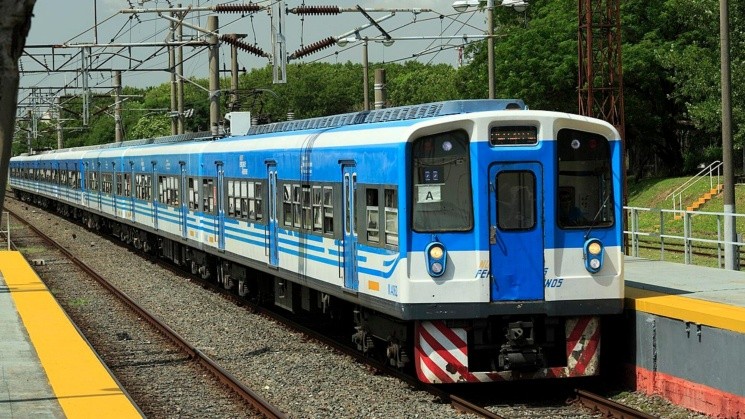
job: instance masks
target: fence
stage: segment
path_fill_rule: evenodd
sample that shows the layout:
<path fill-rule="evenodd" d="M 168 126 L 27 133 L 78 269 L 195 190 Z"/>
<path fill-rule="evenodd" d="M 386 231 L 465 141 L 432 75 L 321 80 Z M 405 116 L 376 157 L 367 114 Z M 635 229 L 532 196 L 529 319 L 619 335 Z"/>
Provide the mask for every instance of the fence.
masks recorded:
<path fill-rule="evenodd" d="M 3 211 L 0 220 L 0 247 L 4 246 L 2 245 L 4 240 L 7 244 L 7 250 L 11 250 L 10 227 L 10 219 L 8 211 Z M 2 221 L 4 221 L 5 229 L 2 229 Z"/>
<path fill-rule="evenodd" d="M 623 232 L 630 239 L 628 252 L 631 256 L 658 259 L 654 254 L 659 254 L 659 260 L 667 260 L 689 264 L 699 265 L 723 267 L 724 245 L 735 245 L 738 249 L 735 253 L 738 257 L 734 264 L 739 267 L 739 250 L 745 244 L 739 236 L 735 241 L 724 241 L 724 216 L 733 216 L 737 231 L 742 231 L 745 227 L 745 214 L 727 214 L 719 212 L 685 211 L 678 209 L 671 209 L 624 207 L 628 215 L 628 229 Z"/>

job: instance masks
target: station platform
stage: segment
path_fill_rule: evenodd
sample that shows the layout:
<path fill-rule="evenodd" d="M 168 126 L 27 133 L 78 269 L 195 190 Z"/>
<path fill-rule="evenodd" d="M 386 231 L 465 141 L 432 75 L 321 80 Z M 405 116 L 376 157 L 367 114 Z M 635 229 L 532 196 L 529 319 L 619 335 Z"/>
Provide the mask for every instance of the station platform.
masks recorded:
<path fill-rule="evenodd" d="M 636 390 L 661 396 L 676 404 L 714 417 L 745 418 L 745 272 L 735 271 L 627 257 L 625 261 L 626 298 L 625 329 L 619 341 L 626 349 L 627 372 Z"/>
<path fill-rule="evenodd" d="M 0 418 L 90 418 L 99 417 L 140 418 L 144 416 L 102 362 L 19 252 L 0 251 Z"/>

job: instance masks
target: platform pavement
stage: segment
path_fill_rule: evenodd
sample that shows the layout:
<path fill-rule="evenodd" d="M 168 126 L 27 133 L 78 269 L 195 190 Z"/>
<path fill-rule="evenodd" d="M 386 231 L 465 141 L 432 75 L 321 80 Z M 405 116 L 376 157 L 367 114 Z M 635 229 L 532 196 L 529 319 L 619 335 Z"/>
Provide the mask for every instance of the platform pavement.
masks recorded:
<path fill-rule="evenodd" d="M 142 418 L 142 414 L 102 362 L 19 252 L 0 251 L 0 418 L 95 418 L 99 417 Z"/>
<path fill-rule="evenodd" d="M 627 314 L 620 342 L 628 352 L 627 364 L 630 368 L 630 377 L 637 391 L 660 395 L 674 403 L 714 417 L 733 418 L 745 418 L 745 319 L 745 272 L 626 257 L 625 265 Z"/>

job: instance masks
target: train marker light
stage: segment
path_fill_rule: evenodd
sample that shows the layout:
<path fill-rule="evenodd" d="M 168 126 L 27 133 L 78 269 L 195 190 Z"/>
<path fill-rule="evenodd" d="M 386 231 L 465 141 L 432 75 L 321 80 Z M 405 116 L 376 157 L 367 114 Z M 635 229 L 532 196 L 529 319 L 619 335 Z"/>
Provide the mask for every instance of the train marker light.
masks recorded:
<path fill-rule="evenodd" d="M 602 268 L 603 262 L 603 246 L 600 240 L 596 239 L 589 239 L 584 243 L 583 250 L 583 257 L 585 261 L 585 267 L 588 272 L 593 273 L 599 272 Z"/>
<path fill-rule="evenodd" d="M 425 248 L 426 262 L 429 275 L 433 277 L 438 277 L 442 276 L 446 269 L 447 253 L 443 244 L 434 240 Z"/>

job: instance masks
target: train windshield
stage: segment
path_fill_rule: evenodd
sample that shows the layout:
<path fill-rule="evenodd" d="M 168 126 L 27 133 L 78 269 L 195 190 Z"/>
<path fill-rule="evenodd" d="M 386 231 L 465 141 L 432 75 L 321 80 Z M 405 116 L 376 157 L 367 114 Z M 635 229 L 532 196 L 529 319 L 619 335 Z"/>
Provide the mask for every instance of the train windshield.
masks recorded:
<path fill-rule="evenodd" d="M 611 157 L 609 141 L 601 135 L 568 129 L 560 130 L 557 137 L 558 157 L 558 187 L 556 199 L 557 217 L 559 226 L 563 228 L 578 228 L 611 226 L 614 222 L 613 215 L 613 196 L 611 172 Z"/>
<path fill-rule="evenodd" d="M 466 132 L 458 130 L 419 138 L 413 142 L 412 153 L 413 186 L 412 190 L 413 212 L 412 226 L 416 232 L 465 231 L 472 229 L 473 223 L 469 144 Z"/>

